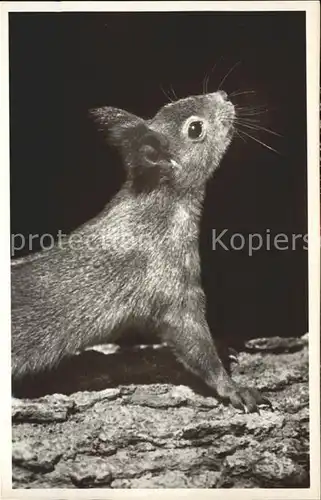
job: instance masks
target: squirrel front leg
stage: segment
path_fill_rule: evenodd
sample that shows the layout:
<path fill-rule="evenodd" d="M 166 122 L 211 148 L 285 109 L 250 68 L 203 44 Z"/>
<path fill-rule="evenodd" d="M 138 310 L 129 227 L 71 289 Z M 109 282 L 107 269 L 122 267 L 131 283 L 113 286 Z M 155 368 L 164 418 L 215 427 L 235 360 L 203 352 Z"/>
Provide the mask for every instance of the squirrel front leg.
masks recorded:
<path fill-rule="evenodd" d="M 253 412 L 258 411 L 258 405 L 271 405 L 268 399 L 263 397 L 256 389 L 238 386 L 231 378 L 225 369 L 218 355 L 205 318 L 202 314 L 189 311 L 176 311 L 175 314 L 167 314 L 162 327 L 162 338 L 172 350 L 179 361 L 190 371 L 201 378 L 209 387 L 215 391 L 216 395 L 224 401 L 231 403 L 235 408 L 239 408 L 246 412 Z"/>

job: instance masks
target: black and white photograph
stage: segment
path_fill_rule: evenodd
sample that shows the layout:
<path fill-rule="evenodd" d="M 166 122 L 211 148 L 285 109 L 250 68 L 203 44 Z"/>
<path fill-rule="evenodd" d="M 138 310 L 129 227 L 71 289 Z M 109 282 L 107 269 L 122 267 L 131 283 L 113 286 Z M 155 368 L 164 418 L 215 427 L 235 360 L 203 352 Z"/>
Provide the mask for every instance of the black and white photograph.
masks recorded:
<path fill-rule="evenodd" d="M 320 232 L 319 119 L 320 21 L 319 2 L 228 2 L 154 2 L 4 2 L 1 8 L 2 125 L 3 253 L 2 351 L 3 397 L 3 452 L 2 498 L 72 498 L 130 498 L 131 490 L 142 490 L 142 499 L 161 490 L 170 498 L 182 490 L 196 496 L 236 490 L 235 495 L 255 493 L 257 498 L 320 498 Z"/>

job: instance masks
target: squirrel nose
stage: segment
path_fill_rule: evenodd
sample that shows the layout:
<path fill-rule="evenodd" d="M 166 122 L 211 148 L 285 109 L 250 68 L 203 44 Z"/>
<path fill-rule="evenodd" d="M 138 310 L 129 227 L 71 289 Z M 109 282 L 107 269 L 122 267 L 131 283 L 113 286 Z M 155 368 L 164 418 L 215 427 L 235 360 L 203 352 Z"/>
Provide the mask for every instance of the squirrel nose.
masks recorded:
<path fill-rule="evenodd" d="M 228 96 L 226 92 L 221 90 L 217 91 L 218 95 L 219 94 L 224 100 L 226 100 Z"/>

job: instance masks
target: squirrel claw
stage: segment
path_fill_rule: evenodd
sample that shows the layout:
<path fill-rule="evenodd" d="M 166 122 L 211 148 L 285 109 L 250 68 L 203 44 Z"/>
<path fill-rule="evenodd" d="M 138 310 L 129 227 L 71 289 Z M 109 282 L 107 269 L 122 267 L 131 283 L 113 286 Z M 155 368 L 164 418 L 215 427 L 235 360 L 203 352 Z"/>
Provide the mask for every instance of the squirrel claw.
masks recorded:
<path fill-rule="evenodd" d="M 236 352 L 233 348 L 229 348 L 228 351 L 229 355 L 228 353 L 228 358 L 232 361 L 238 364 L 239 364 L 238 355 L 237 350 Z"/>
<path fill-rule="evenodd" d="M 246 414 L 252 413 L 256 413 L 260 414 L 259 407 L 264 406 L 269 406 L 271 409 L 272 405 L 271 402 L 265 397 L 260 394 L 256 389 L 249 387 L 239 386 L 231 381 L 224 387 L 224 389 L 221 393 L 221 397 L 232 404 L 236 408 L 242 411 Z"/>
<path fill-rule="evenodd" d="M 246 414 L 250 413 L 250 412 L 246 405 L 243 405 L 243 412 Z"/>
<path fill-rule="evenodd" d="M 262 396 L 261 401 L 258 405 L 258 406 L 263 407 L 267 407 L 271 410 L 273 411 L 274 409 L 273 405 L 269 399 L 265 397 L 263 397 Z"/>

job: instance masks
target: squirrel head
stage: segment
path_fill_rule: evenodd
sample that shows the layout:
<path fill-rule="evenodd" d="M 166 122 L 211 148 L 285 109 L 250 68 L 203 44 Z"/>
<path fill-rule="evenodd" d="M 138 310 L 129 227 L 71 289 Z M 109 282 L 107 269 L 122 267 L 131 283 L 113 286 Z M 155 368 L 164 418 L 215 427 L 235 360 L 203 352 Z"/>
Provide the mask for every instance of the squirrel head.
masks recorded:
<path fill-rule="evenodd" d="M 153 189 L 161 184 L 168 183 L 183 189 L 193 189 L 204 185 L 207 180 L 218 166 L 231 141 L 235 114 L 234 105 L 229 101 L 225 92 L 219 91 L 214 93 L 188 97 L 163 106 L 152 119 L 145 120 L 124 110 L 110 107 L 103 107 L 91 110 L 90 114 L 111 143 L 119 148 L 128 171 L 128 177 L 138 189 Z"/>

